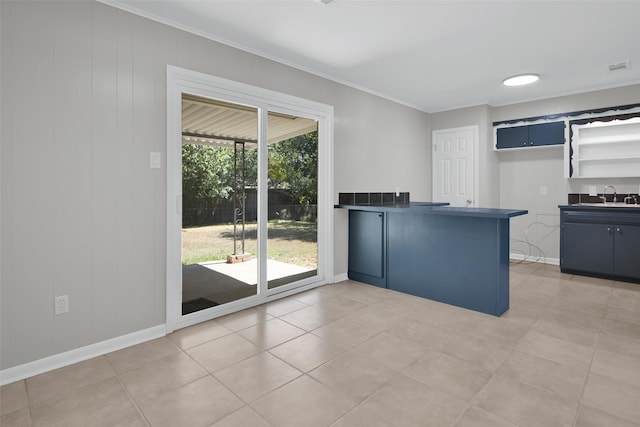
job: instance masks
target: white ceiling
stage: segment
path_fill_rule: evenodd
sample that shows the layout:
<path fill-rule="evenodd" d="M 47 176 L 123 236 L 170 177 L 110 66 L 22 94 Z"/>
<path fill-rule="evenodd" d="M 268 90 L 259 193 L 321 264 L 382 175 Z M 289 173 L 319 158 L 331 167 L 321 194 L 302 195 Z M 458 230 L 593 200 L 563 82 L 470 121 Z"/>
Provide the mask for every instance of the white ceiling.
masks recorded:
<path fill-rule="evenodd" d="M 328 6 L 317 0 L 116 0 L 101 0 L 108 4 L 178 27 L 209 38 L 384 97 L 429 112 L 482 104 L 501 105 L 631 84 L 640 83 L 640 0 L 565 1 L 550 0 L 544 1 L 505 0 L 501 1 L 412 0 L 336 0 Z M 501 83 L 505 77 L 526 72 L 540 73 L 541 81 L 527 87 L 504 87 Z M 631 67 L 624 71 L 608 72 L 608 64 L 630 61 Z"/>

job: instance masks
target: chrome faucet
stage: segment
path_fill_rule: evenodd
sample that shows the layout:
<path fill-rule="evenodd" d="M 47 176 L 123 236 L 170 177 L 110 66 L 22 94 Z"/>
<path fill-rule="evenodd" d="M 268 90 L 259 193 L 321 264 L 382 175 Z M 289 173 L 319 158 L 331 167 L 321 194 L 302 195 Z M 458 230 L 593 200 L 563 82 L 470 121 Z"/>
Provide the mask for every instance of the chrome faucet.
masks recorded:
<path fill-rule="evenodd" d="M 614 191 L 613 196 L 613 203 L 616 203 L 617 201 L 617 191 L 613 185 L 608 185 L 604 188 L 603 192 L 603 196 L 601 198 L 604 204 L 605 203 L 607 202 L 606 197 L 606 193 L 607 189 L 611 188 Z"/>

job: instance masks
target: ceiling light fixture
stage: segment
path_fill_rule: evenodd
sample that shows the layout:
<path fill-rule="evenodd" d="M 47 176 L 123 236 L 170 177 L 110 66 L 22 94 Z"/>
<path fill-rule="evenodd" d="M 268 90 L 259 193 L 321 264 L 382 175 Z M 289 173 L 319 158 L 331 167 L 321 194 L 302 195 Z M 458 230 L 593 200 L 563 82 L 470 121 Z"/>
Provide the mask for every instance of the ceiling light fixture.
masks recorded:
<path fill-rule="evenodd" d="M 518 86 L 530 84 L 535 82 L 539 79 L 539 75 L 535 74 L 530 74 L 525 74 L 517 75 L 507 78 L 502 82 L 506 86 Z"/>

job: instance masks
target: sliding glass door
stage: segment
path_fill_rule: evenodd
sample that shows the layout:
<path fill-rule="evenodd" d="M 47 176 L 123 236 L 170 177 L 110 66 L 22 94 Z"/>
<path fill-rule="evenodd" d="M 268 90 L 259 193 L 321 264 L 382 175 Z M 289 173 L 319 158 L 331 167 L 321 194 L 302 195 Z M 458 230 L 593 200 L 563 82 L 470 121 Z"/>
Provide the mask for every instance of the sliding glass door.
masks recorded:
<path fill-rule="evenodd" d="M 268 289 L 274 289 L 318 275 L 318 127 L 315 121 L 292 115 L 268 112 L 268 154 L 267 158 L 268 214 L 267 271 Z"/>
<path fill-rule="evenodd" d="M 326 283 L 333 271 L 328 243 L 332 235 L 331 182 L 331 138 L 332 108 L 321 104 L 169 66 L 168 74 L 167 177 L 167 332 Z"/>
<path fill-rule="evenodd" d="M 258 294 L 257 208 L 257 154 L 258 110 L 251 107 L 183 93 L 182 98 L 182 215 L 181 246 L 182 278 L 182 315 L 188 314 L 252 296 Z"/>

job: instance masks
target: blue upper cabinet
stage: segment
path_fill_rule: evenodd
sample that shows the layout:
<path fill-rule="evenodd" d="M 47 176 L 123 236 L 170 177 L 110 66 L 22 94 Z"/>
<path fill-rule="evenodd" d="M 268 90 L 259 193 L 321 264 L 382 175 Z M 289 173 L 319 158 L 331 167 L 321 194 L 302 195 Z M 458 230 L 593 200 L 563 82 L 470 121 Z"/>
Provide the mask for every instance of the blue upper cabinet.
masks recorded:
<path fill-rule="evenodd" d="M 497 136 L 496 147 L 497 149 L 512 148 L 519 148 L 528 146 L 529 138 L 529 126 L 516 126 L 518 127 L 497 128 Z"/>
<path fill-rule="evenodd" d="M 559 145 L 563 145 L 565 141 L 565 121 L 553 122 L 521 126 L 498 128 L 496 131 L 496 149 L 520 148 Z"/>

